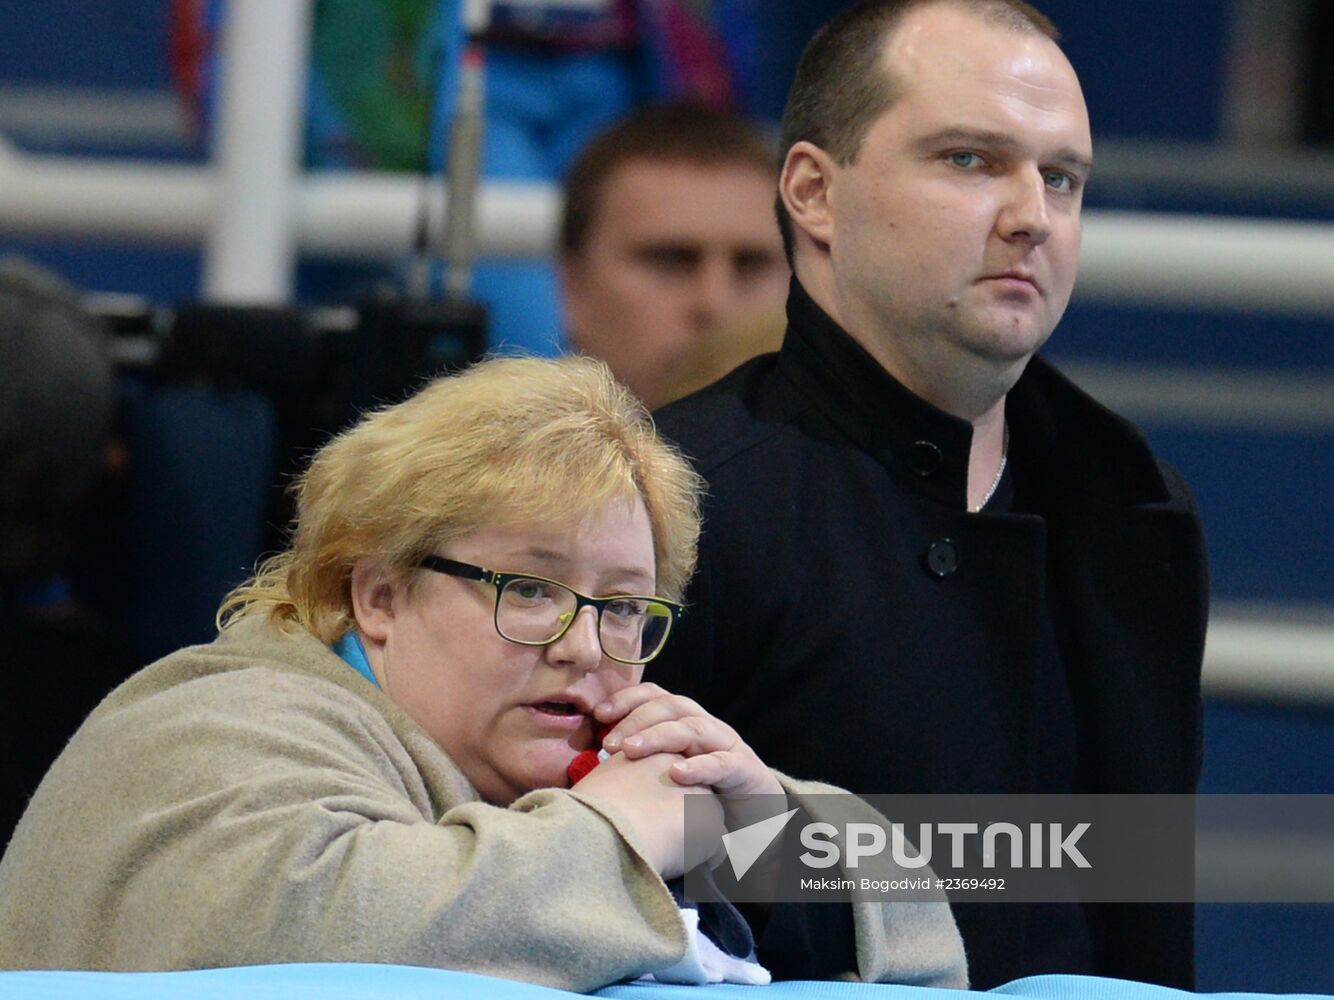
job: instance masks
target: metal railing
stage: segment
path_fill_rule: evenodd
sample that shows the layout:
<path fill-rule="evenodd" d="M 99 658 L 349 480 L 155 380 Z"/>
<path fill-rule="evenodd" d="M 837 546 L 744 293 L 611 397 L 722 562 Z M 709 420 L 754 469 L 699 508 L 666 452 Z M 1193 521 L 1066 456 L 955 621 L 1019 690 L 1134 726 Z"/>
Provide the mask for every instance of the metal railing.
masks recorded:
<path fill-rule="evenodd" d="M 1211 696 L 1334 707 L 1334 613 L 1315 611 L 1309 621 L 1293 620 L 1292 609 L 1275 608 L 1253 609 L 1223 607 L 1216 609 L 1208 630 L 1203 678 L 1205 693 Z"/>
<path fill-rule="evenodd" d="M 1078 294 L 1083 298 L 1182 307 L 1256 310 L 1280 314 L 1334 316 L 1334 225 L 1305 222 L 1094 211 L 1086 212 L 1083 257 Z M 223 210 L 218 172 L 208 167 L 27 155 L 11 147 L 0 148 L 0 232 L 201 246 Z M 423 198 L 427 200 L 429 224 L 438 230 L 444 217 L 444 189 L 402 175 L 341 172 L 307 174 L 295 183 L 290 211 L 294 245 L 307 254 L 337 258 L 397 259 L 412 252 Z M 481 186 L 477 217 L 481 253 L 488 256 L 543 258 L 552 255 L 560 194 L 551 184 L 488 182 Z"/>

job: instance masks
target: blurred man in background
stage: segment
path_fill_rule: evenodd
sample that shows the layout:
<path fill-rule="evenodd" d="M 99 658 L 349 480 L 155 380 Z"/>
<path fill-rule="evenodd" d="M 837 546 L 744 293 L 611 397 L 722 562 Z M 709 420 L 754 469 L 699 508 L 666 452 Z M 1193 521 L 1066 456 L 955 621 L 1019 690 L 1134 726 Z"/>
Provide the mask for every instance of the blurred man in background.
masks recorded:
<path fill-rule="evenodd" d="M 614 373 L 651 407 L 662 405 L 700 383 L 696 371 L 702 360 L 716 357 L 708 373 L 716 377 L 755 354 L 778 348 L 789 273 L 772 213 L 774 149 L 764 136 L 739 119 L 691 103 L 646 106 L 595 138 L 577 158 L 566 181 L 566 200 L 560 235 L 560 267 L 570 347 L 608 362 Z"/>

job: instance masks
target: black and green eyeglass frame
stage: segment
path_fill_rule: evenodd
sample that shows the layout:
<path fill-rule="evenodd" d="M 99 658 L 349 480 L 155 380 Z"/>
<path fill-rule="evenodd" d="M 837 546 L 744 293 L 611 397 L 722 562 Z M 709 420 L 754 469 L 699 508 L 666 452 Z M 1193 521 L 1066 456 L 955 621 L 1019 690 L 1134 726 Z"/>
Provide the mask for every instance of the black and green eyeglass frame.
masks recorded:
<path fill-rule="evenodd" d="M 493 570 L 476 565 L 431 554 L 419 559 L 419 567 L 446 575 L 487 583 L 495 586 L 494 626 L 501 637 L 517 644 L 529 646 L 546 646 L 558 641 L 566 632 L 584 607 L 593 607 L 597 616 L 598 634 L 602 650 L 608 657 L 622 663 L 638 665 L 649 662 L 661 652 L 675 624 L 685 612 L 681 604 L 653 595 L 615 595 L 599 598 L 583 594 L 560 581 L 529 573 L 512 573 Z M 574 609 L 559 614 L 552 634 L 539 639 L 516 636 L 513 629 L 507 630 L 501 623 L 502 598 L 511 584 L 533 581 L 556 587 L 572 596 Z M 624 650 L 609 649 L 604 627 L 606 608 L 629 600 L 643 602 L 647 623 L 641 634 L 640 656 L 625 655 Z"/>

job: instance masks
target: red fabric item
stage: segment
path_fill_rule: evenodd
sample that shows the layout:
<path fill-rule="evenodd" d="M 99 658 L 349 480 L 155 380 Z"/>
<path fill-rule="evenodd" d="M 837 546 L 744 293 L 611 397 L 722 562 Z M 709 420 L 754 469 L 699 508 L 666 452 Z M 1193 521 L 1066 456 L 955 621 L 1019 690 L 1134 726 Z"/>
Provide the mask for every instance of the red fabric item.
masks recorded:
<path fill-rule="evenodd" d="M 202 121 L 204 112 L 204 64 L 211 56 L 212 40 L 207 29 L 203 0 L 172 0 L 168 10 L 167 41 L 170 72 L 176 90 L 186 100 L 196 122 Z"/>
<path fill-rule="evenodd" d="M 567 767 L 567 775 L 572 786 L 593 770 L 600 762 L 599 754 L 602 743 L 611 728 L 605 725 L 598 725 L 595 730 L 595 746 L 579 753 L 570 763 Z"/>

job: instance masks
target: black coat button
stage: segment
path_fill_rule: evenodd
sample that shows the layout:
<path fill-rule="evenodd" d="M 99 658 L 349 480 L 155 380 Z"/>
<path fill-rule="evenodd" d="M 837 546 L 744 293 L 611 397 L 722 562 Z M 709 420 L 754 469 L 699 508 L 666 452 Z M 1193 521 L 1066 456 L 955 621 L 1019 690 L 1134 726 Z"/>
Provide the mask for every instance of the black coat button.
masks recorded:
<path fill-rule="evenodd" d="M 943 455 L 939 447 L 930 441 L 920 440 L 911 444 L 906 453 L 906 461 L 912 471 L 923 478 L 931 476 L 939 469 L 943 461 Z"/>
<path fill-rule="evenodd" d="M 924 556 L 924 561 L 927 571 L 939 578 L 944 578 L 953 574 L 958 568 L 960 561 L 959 551 L 955 543 L 949 539 L 943 539 L 932 542 Z"/>

